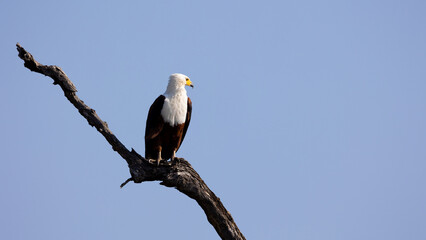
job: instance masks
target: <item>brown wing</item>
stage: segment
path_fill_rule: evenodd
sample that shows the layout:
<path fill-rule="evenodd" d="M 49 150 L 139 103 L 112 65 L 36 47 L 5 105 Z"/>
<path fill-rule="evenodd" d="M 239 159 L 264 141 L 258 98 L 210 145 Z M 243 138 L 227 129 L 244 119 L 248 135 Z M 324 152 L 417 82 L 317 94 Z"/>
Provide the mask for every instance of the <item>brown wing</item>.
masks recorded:
<path fill-rule="evenodd" d="M 150 140 L 156 137 L 161 131 L 163 129 L 164 123 L 163 119 L 161 115 L 161 111 L 164 103 L 165 97 L 166 96 L 160 95 L 154 102 L 150 107 L 146 123 L 145 136 L 145 141 Z"/>
<path fill-rule="evenodd" d="M 187 107 L 187 112 L 186 119 L 185 123 L 181 140 L 179 144 L 178 149 L 183 141 L 185 136 L 190 123 L 192 111 L 192 102 L 190 98 L 188 96 Z"/>

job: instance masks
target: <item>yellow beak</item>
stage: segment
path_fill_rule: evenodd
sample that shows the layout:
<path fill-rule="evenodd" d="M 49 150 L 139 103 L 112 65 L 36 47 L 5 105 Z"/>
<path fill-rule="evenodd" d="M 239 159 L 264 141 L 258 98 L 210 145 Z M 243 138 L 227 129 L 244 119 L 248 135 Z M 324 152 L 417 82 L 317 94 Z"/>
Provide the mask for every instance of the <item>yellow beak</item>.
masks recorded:
<path fill-rule="evenodd" d="M 186 81 L 186 85 L 192 87 L 193 89 L 194 86 L 191 81 L 192 80 L 188 79 Z"/>

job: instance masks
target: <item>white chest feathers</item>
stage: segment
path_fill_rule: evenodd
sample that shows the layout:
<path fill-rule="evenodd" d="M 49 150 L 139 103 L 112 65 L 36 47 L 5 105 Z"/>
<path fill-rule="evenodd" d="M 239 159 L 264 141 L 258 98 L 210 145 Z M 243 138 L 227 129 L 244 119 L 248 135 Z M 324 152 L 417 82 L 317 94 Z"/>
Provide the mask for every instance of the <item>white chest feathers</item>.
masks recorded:
<path fill-rule="evenodd" d="M 182 91 L 177 93 L 173 95 L 170 95 L 166 93 L 164 94 L 165 98 L 163 106 L 161 112 L 161 117 L 162 115 L 164 121 L 168 123 L 172 126 L 176 126 L 176 125 L 184 123 L 186 121 L 187 109 L 187 104 L 188 98 L 186 94 L 186 91 Z"/>

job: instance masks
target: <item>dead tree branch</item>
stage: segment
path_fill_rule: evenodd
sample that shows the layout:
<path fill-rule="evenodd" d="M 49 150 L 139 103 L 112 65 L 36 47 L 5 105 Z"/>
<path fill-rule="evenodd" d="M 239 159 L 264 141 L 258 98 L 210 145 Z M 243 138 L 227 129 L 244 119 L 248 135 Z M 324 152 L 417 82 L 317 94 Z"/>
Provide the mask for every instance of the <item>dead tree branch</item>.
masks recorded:
<path fill-rule="evenodd" d="M 235 223 L 231 215 L 225 208 L 218 197 L 210 190 L 198 174 L 186 160 L 182 159 L 158 166 L 151 164 L 134 150 L 129 151 L 116 137 L 108 127 L 107 123 L 102 120 L 93 109 L 88 106 L 76 95 L 77 89 L 60 67 L 49 65 L 43 65 L 36 61 L 31 54 L 18 44 L 16 44 L 19 56 L 24 62 L 24 66 L 30 70 L 40 73 L 53 79 L 53 84 L 61 86 L 65 96 L 88 122 L 92 126 L 96 128 L 98 132 L 102 134 L 112 147 L 128 164 L 131 176 L 121 187 L 130 181 L 137 183 L 148 181 L 161 181 L 160 184 L 169 187 L 173 187 L 189 197 L 197 201 L 206 214 L 208 220 L 213 226 L 222 239 L 245 239 Z"/>

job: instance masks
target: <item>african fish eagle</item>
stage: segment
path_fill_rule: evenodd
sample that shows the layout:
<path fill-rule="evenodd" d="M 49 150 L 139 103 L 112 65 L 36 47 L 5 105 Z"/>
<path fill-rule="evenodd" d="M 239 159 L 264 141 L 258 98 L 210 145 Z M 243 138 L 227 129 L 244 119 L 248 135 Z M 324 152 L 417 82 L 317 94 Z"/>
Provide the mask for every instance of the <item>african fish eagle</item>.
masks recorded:
<path fill-rule="evenodd" d="M 179 73 L 170 75 L 168 85 L 165 93 L 159 96 L 150 107 L 146 123 L 145 138 L 145 158 L 151 162 L 156 161 L 158 167 L 161 160 L 165 160 L 169 159 L 174 160 L 176 153 L 181 145 L 187 131 L 190 122 L 192 109 L 192 103 L 186 92 L 185 86 L 193 87 L 191 80 L 186 76 Z"/>

